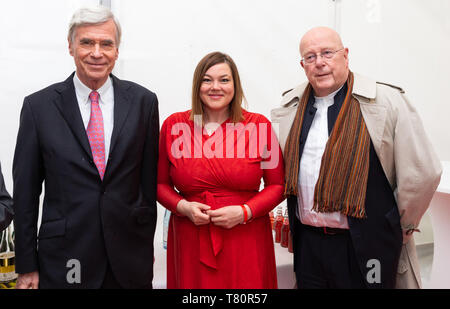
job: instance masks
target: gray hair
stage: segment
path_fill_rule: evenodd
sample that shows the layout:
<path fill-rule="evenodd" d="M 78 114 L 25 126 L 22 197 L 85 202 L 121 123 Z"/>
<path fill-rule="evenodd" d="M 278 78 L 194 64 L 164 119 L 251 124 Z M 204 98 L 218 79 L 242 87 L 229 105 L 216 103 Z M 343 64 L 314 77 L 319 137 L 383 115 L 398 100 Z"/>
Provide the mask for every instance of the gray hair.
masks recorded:
<path fill-rule="evenodd" d="M 119 22 L 110 9 L 103 6 L 96 6 L 94 7 L 86 7 L 78 9 L 73 15 L 69 25 L 68 38 L 70 42 L 74 41 L 76 33 L 76 29 L 81 26 L 90 25 L 95 25 L 102 24 L 112 19 L 114 21 L 116 28 L 116 43 L 118 48 L 121 40 L 121 27 Z"/>

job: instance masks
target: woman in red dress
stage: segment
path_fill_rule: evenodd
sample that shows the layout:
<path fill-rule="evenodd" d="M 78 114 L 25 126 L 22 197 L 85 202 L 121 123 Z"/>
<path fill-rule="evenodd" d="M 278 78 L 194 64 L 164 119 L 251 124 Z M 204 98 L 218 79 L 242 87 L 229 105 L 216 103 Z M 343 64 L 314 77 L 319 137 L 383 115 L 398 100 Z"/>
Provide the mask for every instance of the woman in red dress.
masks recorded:
<path fill-rule="evenodd" d="M 244 97 L 236 65 L 228 55 L 216 52 L 207 55 L 199 63 L 194 74 L 191 111 L 175 113 L 166 119 L 161 128 L 157 194 L 159 202 L 172 212 L 169 226 L 167 244 L 167 288 L 200 289 L 204 288 L 227 289 L 240 288 L 249 289 L 256 288 L 260 289 L 277 288 L 276 268 L 271 225 L 268 213 L 283 200 L 284 180 L 283 160 L 280 148 L 270 123 L 264 116 L 246 111 L 241 107 Z M 259 192 L 262 178 L 265 187 Z"/>

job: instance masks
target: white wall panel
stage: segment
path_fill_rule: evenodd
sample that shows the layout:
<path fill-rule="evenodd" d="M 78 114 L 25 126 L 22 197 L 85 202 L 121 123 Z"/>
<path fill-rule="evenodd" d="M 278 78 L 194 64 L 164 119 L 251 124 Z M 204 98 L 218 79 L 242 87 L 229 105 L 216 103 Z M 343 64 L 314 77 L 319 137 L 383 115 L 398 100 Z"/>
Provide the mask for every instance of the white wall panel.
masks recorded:
<path fill-rule="evenodd" d="M 12 194 L 12 163 L 19 122 L 19 116 L 24 97 L 49 85 L 67 78 L 74 69 L 73 59 L 68 53 L 67 33 L 69 21 L 75 9 L 81 5 L 96 4 L 97 0 L 84 1 L 74 0 L 2 1 L 0 3 L 0 124 L 0 159 L 7 189 Z"/>
<path fill-rule="evenodd" d="M 426 130 L 441 160 L 450 160 L 450 126 L 448 118 L 450 114 L 450 100 L 448 96 L 448 91 L 450 84 L 450 57 L 447 53 L 450 49 L 450 0 L 398 0 L 394 1 L 384 0 L 341 0 L 341 28 L 344 44 L 350 48 L 350 65 L 353 70 L 372 77 L 380 81 L 397 85 L 403 88 L 411 102 L 417 109 L 422 119 Z"/>
<path fill-rule="evenodd" d="M 160 100 L 162 121 L 173 112 L 189 109 L 193 74 L 195 67 L 202 57 L 213 51 L 222 51 L 229 54 L 237 64 L 248 101 L 249 110 L 262 113 L 268 116 L 270 109 L 278 105 L 282 92 L 305 80 L 299 64 L 298 44 L 301 34 L 315 25 L 320 24 L 332 26 L 333 6 L 331 0 L 308 1 L 288 0 L 279 1 L 269 0 L 206 0 L 184 1 L 180 0 L 156 1 L 136 0 L 134 1 L 113 1 L 113 6 L 118 12 L 123 28 L 123 45 L 121 51 L 121 61 L 117 69 L 124 78 L 132 79 L 156 91 Z"/>

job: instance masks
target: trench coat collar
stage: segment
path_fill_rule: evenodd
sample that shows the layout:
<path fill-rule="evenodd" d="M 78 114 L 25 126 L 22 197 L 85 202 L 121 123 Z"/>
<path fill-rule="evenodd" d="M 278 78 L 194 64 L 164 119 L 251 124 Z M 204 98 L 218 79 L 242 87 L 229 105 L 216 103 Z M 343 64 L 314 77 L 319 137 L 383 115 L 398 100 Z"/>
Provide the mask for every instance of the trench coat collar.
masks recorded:
<path fill-rule="evenodd" d="M 375 99 L 376 97 L 376 81 L 364 76 L 354 73 L 354 83 L 353 87 L 352 94 L 364 97 L 368 99 Z"/>

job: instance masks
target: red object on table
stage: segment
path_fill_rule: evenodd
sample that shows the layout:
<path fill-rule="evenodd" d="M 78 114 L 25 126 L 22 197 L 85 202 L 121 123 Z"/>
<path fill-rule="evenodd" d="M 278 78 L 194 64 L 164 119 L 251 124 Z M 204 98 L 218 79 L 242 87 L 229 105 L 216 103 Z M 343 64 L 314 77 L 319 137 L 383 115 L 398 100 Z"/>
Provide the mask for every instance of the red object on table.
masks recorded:
<path fill-rule="evenodd" d="M 283 224 L 284 218 L 282 214 L 282 210 L 280 209 L 278 209 L 275 224 L 275 241 L 276 243 L 280 243 L 281 241 L 281 231 Z"/>
<path fill-rule="evenodd" d="M 281 246 L 287 248 L 288 248 L 289 238 L 289 220 L 287 216 L 287 214 L 284 219 L 282 228 L 281 229 Z"/>
<path fill-rule="evenodd" d="M 274 226 L 275 220 L 273 211 L 270 211 L 269 215 L 270 219 L 271 225 L 272 230 L 274 230 Z"/>

